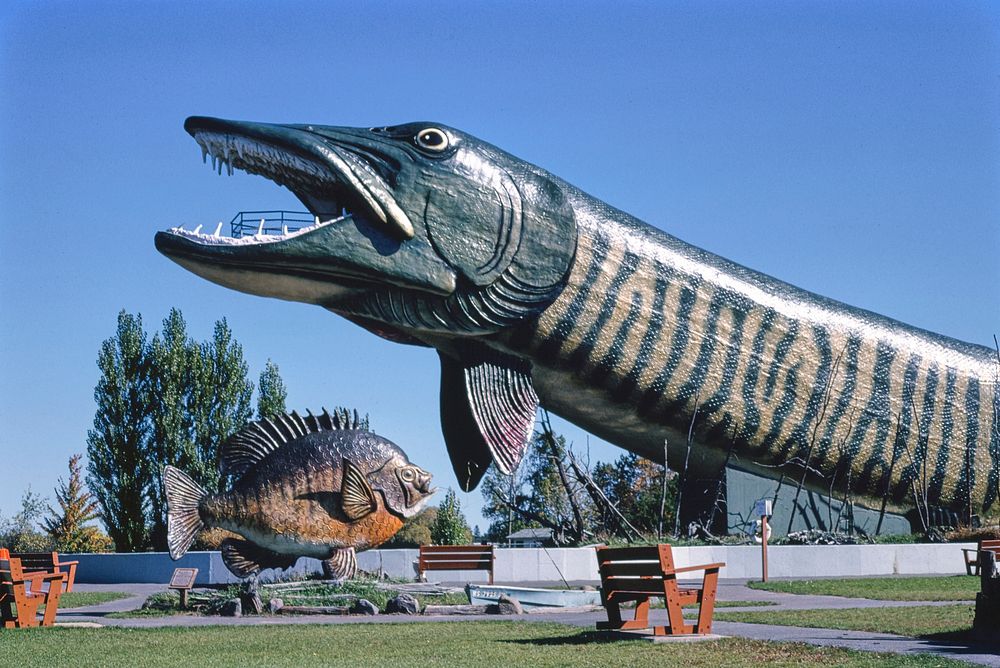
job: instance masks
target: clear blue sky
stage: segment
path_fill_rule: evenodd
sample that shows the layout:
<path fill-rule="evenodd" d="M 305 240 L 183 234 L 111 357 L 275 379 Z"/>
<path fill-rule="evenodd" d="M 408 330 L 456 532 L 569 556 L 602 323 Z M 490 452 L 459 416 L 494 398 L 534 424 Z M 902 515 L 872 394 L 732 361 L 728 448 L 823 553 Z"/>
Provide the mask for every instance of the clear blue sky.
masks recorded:
<path fill-rule="evenodd" d="M 731 3 L 57 2 L 12 0 L 0 7 L 0 512 L 11 516 L 26 485 L 49 497 L 71 454 L 82 452 L 93 417 L 97 349 L 113 333 L 117 311 L 141 312 L 148 329 L 156 329 L 172 305 L 181 308 L 196 338 L 207 338 L 216 318 L 227 317 L 256 376 L 270 356 L 281 368 L 292 408 L 349 405 L 368 412 L 377 431 L 398 443 L 443 486 L 456 486 L 439 433 L 437 355 L 381 340 L 317 307 L 246 296 L 201 280 L 156 253 L 152 238 L 158 229 L 227 220 L 238 210 L 301 207 L 291 195 L 259 177 L 214 175 L 181 125 L 192 114 L 265 121 L 367 126 L 435 119 L 478 135 L 689 242 L 818 293 L 956 338 L 991 346 L 1000 326 L 1000 6 L 994 3 Z M 472 522 L 481 524 L 479 491 L 460 496 Z M 612 459 L 619 451 L 590 438 L 593 458 Z M 585 433 L 566 428 L 578 448 L 586 446 Z"/>

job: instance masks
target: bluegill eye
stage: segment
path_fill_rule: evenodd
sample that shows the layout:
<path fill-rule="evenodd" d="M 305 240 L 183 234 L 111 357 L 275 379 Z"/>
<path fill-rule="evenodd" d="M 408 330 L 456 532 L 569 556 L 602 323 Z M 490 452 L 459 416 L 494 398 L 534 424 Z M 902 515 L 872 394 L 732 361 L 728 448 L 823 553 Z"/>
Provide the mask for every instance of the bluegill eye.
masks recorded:
<path fill-rule="evenodd" d="M 415 140 L 418 146 L 431 151 L 440 152 L 446 150 L 449 145 L 449 140 L 447 135 L 443 131 L 436 128 L 429 128 L 421 131 L 416 135 Z"/>
<path fill-rule="evenodd" d="M 415 478 L 415 472 L 410 468 L 406 468 L 401 471 L 400 475 L 401 479 L 405 482 L 412 482 Z"/>

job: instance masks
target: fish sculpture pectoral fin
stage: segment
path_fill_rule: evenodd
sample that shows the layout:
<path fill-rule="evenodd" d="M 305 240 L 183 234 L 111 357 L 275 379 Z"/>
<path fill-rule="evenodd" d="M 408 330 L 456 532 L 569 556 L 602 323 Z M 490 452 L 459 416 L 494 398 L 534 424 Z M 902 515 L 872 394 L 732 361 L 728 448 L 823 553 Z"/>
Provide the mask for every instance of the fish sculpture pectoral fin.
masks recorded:
<path fill-rule="evenodd" d="M 491 461 L 495 461 L 499 470 L 508 476 L 517 468 L 532 433 L 538 401 L 532 383 L 529 365 L 516 358 L 487 352 L 465 353 L 462 360 L 457 362 L 442 354 L 441 407 L 442 429 L 456 475 L 465 492 L 474 489 L 485 473 Z"/>
<path fill-rule="evenodd" d="M 221 556 L 228 569 L 238 577 L 245 578 L 256 574 L 263 570 L 271 568 L 283 569 L 292 567 L 297 560 L 296 556 L 278 553 L 259 546 L 249 541 L 239 539 L 227 538 L 221 543 Z"/>
<path fill-rule="evenodd" d="M 341 494 L 341 501 L 344 514 L 351 520 L 358 520 L 377 510 L 377 503 L 375 493 L 362 471 L 348 459 L 344 458 L 343 462 L 344 466 Z"/>
<path fill-rule="evenodd" d="M 323 561 L 322 564 L 325 577 L 332 579 L 349 579 L 354 577 L 358 571 L 358 567 L 356 553 L 353 547 L 347 547 L 333 550 L 332 556 Z"/>
<path fill-rule="evenodd" d="M 456 476 L 462 489 L 468 492 L 475 488 L 486 472 L 494 458 L 478 427 L 467 397 L 464 370 L 459 363 L 442 354 L 441 363 L 440 403 L 442 432 Z"/>

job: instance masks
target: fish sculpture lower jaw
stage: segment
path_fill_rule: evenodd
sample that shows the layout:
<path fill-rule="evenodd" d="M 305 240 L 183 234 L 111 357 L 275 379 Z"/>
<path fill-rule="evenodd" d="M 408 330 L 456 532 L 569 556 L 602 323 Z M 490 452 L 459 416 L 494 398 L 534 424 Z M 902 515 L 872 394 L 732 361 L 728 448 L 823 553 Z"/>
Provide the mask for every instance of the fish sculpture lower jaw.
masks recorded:
<path fill-rule="evenodd" d="M 186 127 L 197 138 L 205 130 L 223 138 L 199 143 L 219 161 L 285 183 L 317 215 L 326 202 L 344 203 L 351 214 L 297 235 L 222 245 L 175 232 L 157 234 L 157 245 L 166 255 L 211 280 L 251 293 L 319 304 L 388 339 L 436 348 L 440 354 L 442 431 L 461 488 L 473 489 L 491 464 L 510 473 L 523 453 L 539 404 L 613 443 L 655 461 L 667 460 L 675 470 L 686 460 L 689 432 L 694 442 L 688 466 L 696 476 L 713 476 L 727 460 L 774 477 L 790 475 L 824 491 L 836 489 L 894 504 L 940 505 L 969 513 L 991 508 L 1000 494 L 1000 370 L 995 351 L 934 334 L 812 294 L 682 242 L 590 196 L 553 175 L 454 128 L 424 123 L 378 128 L 271 125 L 191 118 Z M 236 265 L 243 274 L 238 284 L 222 275 Z M 268 151 L 247 150 L 247 137 Z"/>

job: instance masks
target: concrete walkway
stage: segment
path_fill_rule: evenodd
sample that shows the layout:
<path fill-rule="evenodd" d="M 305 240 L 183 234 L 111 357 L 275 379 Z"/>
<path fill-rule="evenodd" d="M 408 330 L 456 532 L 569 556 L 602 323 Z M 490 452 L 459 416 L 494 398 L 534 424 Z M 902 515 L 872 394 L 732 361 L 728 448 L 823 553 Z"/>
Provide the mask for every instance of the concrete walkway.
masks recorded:
<path fill-rule="evenodd" d="M 412 615 L 344 616 L 269 616 L 230 618 L 193 615 L 116 619 L 105 617 L 109 613 L 137 609 L 150 594 L 167 589 L 162 585 L 136 584 L 102 585 L 77 584 L 77 591 L 126 591 L 134 596 L 100 605 L 74 609 L 60 609 L 56 623 L 94 623 L 106 626 L 145 628 L 168 626 L 233 626 L 311 624 L 390 623 L 434 623 L 473 620 L 496 621 L 513 619 L 494 615 L 453 617 Z M 925 653 L 980 665 L 1000 667 L 1000 648 L 919 639 L 879 633 L 717 621 L 713 626 L 713 632 L 726 636 L 736 636 L 762 640 L 800 642 L 819 646 L 838 647 L 857 650 L 911 654 Z M 718 596 L 719 601 L 766 601 L 774 604 L 764 607 L 738 607 L 719 609 L 719 611 L 756 611 L 900 607 L 954 604 L 950 602 L 884 601 L 838 597 L 788 594 L 751 589 L 742 581 L 721 581 Z M 548 621 L 592 629 L 598 620 L 607 619 L 603 612 L 562 612 L 554 611 L 520 616 L 517 621 Z M 653 609 L 651 619 L 666 621 L 665 610 Z"/>

